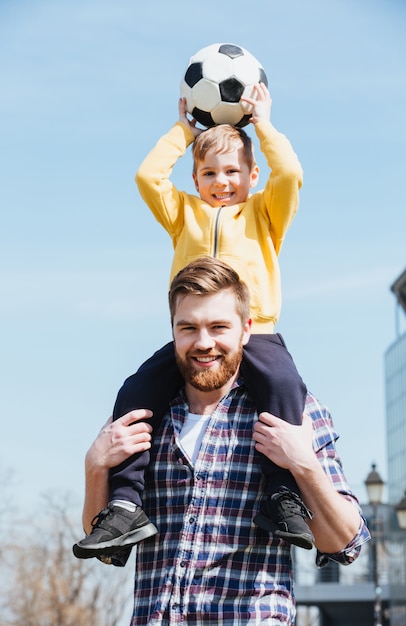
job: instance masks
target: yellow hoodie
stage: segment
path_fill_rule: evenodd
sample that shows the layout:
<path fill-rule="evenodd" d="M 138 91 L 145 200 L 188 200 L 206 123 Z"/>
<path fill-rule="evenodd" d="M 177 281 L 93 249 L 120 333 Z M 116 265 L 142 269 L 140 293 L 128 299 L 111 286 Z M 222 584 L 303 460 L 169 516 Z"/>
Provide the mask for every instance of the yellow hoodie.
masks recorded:
<path fill-rule="evenodd" d="M 265 189 L 251 194 L 245 202 L 233 206 L 213 207 L 202 201 L 198 196 L 177 190 L 170 180 L 172 170 L 179 157 L 184 155 L 187 148 L 194 140 L 193 131 L 178 121 L 167 134 L 163 136 L 142 163 L 136 175 L 136 181 L 141 195 L 159 223 L 167 230 L 173 242 L 174 252 L 170 280 L 191 261 L 202 256 L 215 256 L 233 267 L 248 286 L 251 294 L 251 309 L 254 333 L 272 333 L 280 314 L 281 306 L 281 284 L 278 257 L 285 235 L 298 209 L 300 189 L 303 177 L 301 165 L 288 139 L 274 128 L 270 122 L 260 121 L 255 126 L 261 149 L 271 170 Z"/>

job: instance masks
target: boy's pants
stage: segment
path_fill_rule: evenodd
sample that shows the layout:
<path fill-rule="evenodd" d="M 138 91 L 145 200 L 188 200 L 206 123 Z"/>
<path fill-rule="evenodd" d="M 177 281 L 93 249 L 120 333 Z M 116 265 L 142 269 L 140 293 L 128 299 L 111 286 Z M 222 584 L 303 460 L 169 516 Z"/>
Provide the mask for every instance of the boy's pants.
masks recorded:
<path fill-rule="evenodd" d="M 266 411 L 292 424 L 301 425 L 307 390 L 300 376 L 280 334 L 253 334 L 243 350 L 241 373 L 248 391 L 254 402 L 258 413 Z M 170 401 L 175 398 L 184 383 L 176 363 L 173 342 L 170 342 L 158 351 L 141 366 L 137 372 L 126 380 L 118 394 L 113 413 L 114 420 L 137 408 L 143 408 L 153 410 L 153 416 L 148 421 L 156 432 L 169 406 Z M 131 457 L 110 471 L 110 500 L 126 500 L 142 506 L 141 495 L 144 489 L 144 471 L 150 462 L 150 450 Z M 291 473 L 277 466 L 262 454 L 262 470 L 267 478 L 266 490 L 269 494 L 279 491 L 282 485 L 299 494 L 299 490 Z"/>

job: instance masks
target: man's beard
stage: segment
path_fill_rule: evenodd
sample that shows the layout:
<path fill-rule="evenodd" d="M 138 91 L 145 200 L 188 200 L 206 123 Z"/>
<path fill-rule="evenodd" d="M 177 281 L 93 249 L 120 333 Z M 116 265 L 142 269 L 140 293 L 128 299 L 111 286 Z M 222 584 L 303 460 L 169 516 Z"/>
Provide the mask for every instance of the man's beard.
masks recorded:
<path fill-rule="evenodd" d="M 177 365 L 185 381 L 198 390 L 206 392 L 219 389 L 224 386 L 237 371 L 241 363 L 242 357 L 242 345 L 241 343 L 236 351 L 229 353 L 218 351 L 217 354 L 222 354 L 221 365 L 213 370 L 211 368 L 203 369 L 197 368 L 191 360 L 184 359 L 175 351 Z M 199 356 L 210 356 L 210 352 L 205 352 L 203 350 Z"/>

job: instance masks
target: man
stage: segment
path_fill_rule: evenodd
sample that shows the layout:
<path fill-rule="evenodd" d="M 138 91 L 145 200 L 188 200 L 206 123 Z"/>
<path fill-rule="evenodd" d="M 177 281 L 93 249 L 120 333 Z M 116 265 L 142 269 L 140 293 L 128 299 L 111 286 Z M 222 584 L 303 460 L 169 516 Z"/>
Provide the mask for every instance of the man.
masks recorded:
<path fill-rule="evenodd" d="M 312 513 L 310 525 L 318 552 L 317 559 L 320 565 L 331 559 L 347 565 L 357 558 L 361 546 L 369 537 L 358 503 L 347 485 L 335 447 L 336 434 L 328 411 L 308 393 L 303 424 L 295 427 L 265 412 L 259 416 L 239 374 L 242 351 L 250 336 L 249 292 L 234 270 L 218 260 L 204 257 L 191 263 L 173 279 L 169 296 L 170 308 L 177 363 L 185 381 L 185 387 L 174 400 L 152 444 L 152 461 L 147 474 L 144 509 L 160 532 L 137 545 L 134 615 L 131 626 L 182 624 L 189 626 L 212 624 L 229 626 L 294 624 L 295 613 L 292 586 L 290 546 L 251 523 L 264 497 L 260 452 L 292 473 L 300 489 L 304 503 Z M 106 469 L 126 458 L 121 449 L 117 452 L 116 434 L 137 418 L 147 416 L 147 411 L 136 411 L 106 427 L 87 455 L 84 529 L 90 530 L 92 517 L 105 505 L 107 492 Z M 131 445 L 149 446 L 147 425 L 132 424 Z M 121 389 L 118 399 L 124 407 L 131 394 L 131 376 Z M 102 451 L 100 458 L 95 452 L 95 445 Z"/>

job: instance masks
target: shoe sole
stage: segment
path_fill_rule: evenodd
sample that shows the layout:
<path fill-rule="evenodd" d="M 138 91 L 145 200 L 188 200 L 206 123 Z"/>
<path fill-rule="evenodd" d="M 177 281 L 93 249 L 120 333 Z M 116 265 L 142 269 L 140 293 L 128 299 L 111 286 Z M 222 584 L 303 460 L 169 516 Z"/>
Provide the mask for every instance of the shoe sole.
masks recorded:
<path fill-rule="evenodd" d="M 265 530 L 271 533 L 275 536 L 284 540 L 289 543 L 310 551 L 314 546 L 314 537 L 308 533 L 296 534 L 282 531 L 266 517 L 259 512 L 256 515 L 253 520 L 256 525 Z"/>
<path fill-rule="evenodd" d="M 84 546 L 76 543 L 73 547 L 73 552 L 76 557 L 84 559 L 105 555 L 113 554 L 123 548 L 134 545 L 158 533 L 158 530 L 152 522 L 140 528 L 136 529 L 109 541 L 104 542 L 92 545 Z"/>

